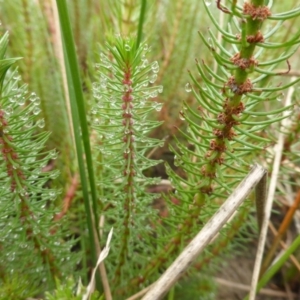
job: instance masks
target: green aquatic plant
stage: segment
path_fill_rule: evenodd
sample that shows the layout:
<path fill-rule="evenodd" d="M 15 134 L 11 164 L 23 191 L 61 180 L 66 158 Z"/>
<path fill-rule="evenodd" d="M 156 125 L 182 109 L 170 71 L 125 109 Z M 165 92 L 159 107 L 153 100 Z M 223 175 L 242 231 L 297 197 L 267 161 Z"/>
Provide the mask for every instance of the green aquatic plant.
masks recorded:
<path fill-rule="evenodd" d="M 1 151 L 1 202 L 1 219 L 0 223 L 1 233 L 1 254 L 0 259 L 2 284 L 18 278 L 26 281 L 31 291 L 33 285 L 36 290 L 54 285 L 54 278 L 64 276 L 73 270 L 76 264 L 76 257 L 70 252 L 73 242 L 71 235 L 68 239 L 67 223 L 55 222 L 53 220 L 58 210 L 55 204 L 55 200 L 61 192 L 57 188 L 47 187 L 48 183 L 59 176 L 59 170 L 45 170 L 49 161 L 55 160 L 58 154 L 56 150 L 45 151 L 45 144 L 49 137 L 50 133 L 41 131 L 45 124 L 44 119 L 37 117 L 41 111 L 40 104 L 40 98 L 34 93 L 28 93 L 26 85 L 20 83 L 20 77 L 16 70 L 11 69 L 18 59 L 5 57 L 8 41 L 8 33 L 1 37 L 0 44 L 1 74 L 0 90 L 1 96 L 0 113 L 1 125 L 0 129 L 1 135 L 0 139 Z"/>
<path fill-rule="evenodd" d="M 124 299 L 153 283 L 211 217 L 246 175 L 253 164 L 258 161 L 265 165 L 268 152 L 277 141 L 278 123 L 291 114 L 295 104 L 284 107 L 282 103 L 283 91 L 296 84 L 300 80 L 287 81 L 285 77 L 296 64 L 290 57 L 298 50 L 299 30 L 294 28 L 287 35 L 282 25 L 284 21 L 293 24 L 293 18 L 299 15 L 298 7 L 286 13 L 275 13 L 272 1 L 246 1 L 242 6 L 236 1 L 218 2 L 214 5 L 208 1 L 193 3 L 187 0 L 154 4 L 146 1 L 114 1 L 98 4 L 91 0 L 89 9 L 84 1 L 77 0 L 67 6 L 66 1 L 59 0 L 57 4 L 63 44 L 60 51 L 64 53 L 64 70 L 67 78 L 66 95 L 70 100 L 70 113 L 60 110 L 59 115 L 70 116 L 74 134 L 68 134 L 66 145 L 62 139 L 69 122 L 63 119 L 62 132 L 53 124 L 53 142 L 64 157 L 68 157 L 63 171 L 69 174 L 59 181 L 59 171 L 52 170 L 58 151 L 45 149 L 50 133 L 42 131 L 46 122 L 36 117 L 41 113 L 49 120 L 55 118 L 55 109 L 49 111 L 49 102 L 40 108 L 40 99 L 23 84 L 17 71 L 11 71 L 11 66 L 19 63 L 16 58 L 5 58 L 9 35 L 3 34 L 0 43 L 1 72 L 0 135 L 2 159 L 1 164 L 1 232 L 0 279 L 3 286 L 11 288 L 20 280 L 20 298 L 57 287 L 57 292 L 46 294 L 49 299 L 80 296 L 72 292 L 72 286 L 81 276 L 85 286 L 88 282 L 90 270 L 95 267 L 107 234 L 114 227 L 109 253 L 96 276 L 96 287 L 104 299 Z M 195 270 L 210 273 L 210 264 L 217 265 L 219 256 L 231 252 L 253 235 L 254 220 L 252 212 L 253 202 L 248 200 L 237 212 L 233 219 L 199 257 L 186 276 L 193 276 Z M 163 151 L 166 141 L 159 138 L 169 125 L 172 136 L 169 146 L 174 156 L 174 168 L 171 161 L 166 162 L 168 192 L 163 195 L 151 193 L 151 187 L 157 187 L 161 179 L 148 176 L 156 165 L 162 161 L 151 159 L 152 153 Z M 28 51 L 23 52 L 30 69 L 20 72 L 28 84 L 37 82 L 28 75 L 33 74 L 34 48 L 31 29 L 26 32 L 20 28 L 20 36 L 26 34 L 28 39 Z M 76 171 L 81 179 L 64 198 L 59 186 L 67 186 L 66 179 Z M 198 15 L 209 21 L 210 28 L 206 30 L 202 27 L 196 39 Z M 177 107 L 182 107 L 175 128 L 167 122 Z M 187 73 L 183 71 L 186 61 L 193 59 L 194 52 L 198 52 L 196 63 Z M 160 40 L 153 38 L 163 23 L 162 31 L 167 34 Z M 92 30 L 92 16 L 105 34 Z M 51 88 L 35 84 L 44 95 L 51 94 Z M 155 201 L 166 207 L 164 211 L 155 210 Z M 100 54 L 95 56 L 96 42 L 100 42 Z M 165 126 L 158 120 L 158 114 L 165 117 Z M 28 0 L 23 0 L 24 11 L 28 11 Z M 7 295 L 7 289 L 0 287 L 0 295 Z M 187 74 L 190 80 L 186 85 L 181 83 Z M 176 288 L 170 292 L 170 298 L 176 298 Z M 74 135 L 74 150 L 68 148 Z M 28 22 L 32 23 L 32 15 L 25 14 Z M 83 19 L 90 30 L 83 30 Z M 99 12 L 100 18 L 93 14 L 92 8 Z M 148 17 L 151 11 L 158 19 Z M 225 21 L 217 20 L 219 12 Z M 200 54 L 195 45 L 202 45 Z M 55 102 L 63 109 L 62 101 Z M 77 152 L 77 163 L 72 157 Z M 289 143 L 294 141 L 291 133 Z"/>
<path fill-rule="evenodd" d="M 136 39 L 117 37 L 105 45 L 109 53 L 101 53 L 101 62 L 97 65 L 99 74 L 99 80 L 93 84 L 95 103 L 91 111 L 93 118 L 93 126 L 97 134 L 97 144 L 96 148 L 99 153 L 99 168 L 101 172 L 101 179 L 98 183 L 100 187 L 103 204 L 110 207 L 104 214 L 109 225 L 112 221 L 116 231 L 114 245 L 111 251 L 111 261 L 115 266 L 114 276 L 117 283 L 122 278 L 127 278 L 134 268 L 134 263 L 140 265 L 143 260 L 143 253 L 138 253 L 146 244 L 150 245 L 151 229 L 150 223 L 155 215 L 151 206 L 154 196 L 146 192 L 148 185 L 155 185 L 158 181 L 146 177 L 143 172 L 158 163 L 146 157 L 148 150 L 163 145 L 163 141 L 147 137 L 150 131 L 160 124 L 146 117 L 153 111 L 160 111 L 162 104 L 152 100 L 163 91 L 162 86 L 153 86 L 159 70 L 157 61 L 149 63 L 147 58 L 148 46 L 144 44 L 137 45 Z"/>

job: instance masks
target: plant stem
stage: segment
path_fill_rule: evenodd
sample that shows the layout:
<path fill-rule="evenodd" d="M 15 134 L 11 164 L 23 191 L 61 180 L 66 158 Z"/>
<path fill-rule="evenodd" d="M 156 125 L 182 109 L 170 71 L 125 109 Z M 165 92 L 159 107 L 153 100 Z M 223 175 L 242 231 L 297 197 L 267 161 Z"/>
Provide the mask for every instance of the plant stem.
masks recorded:
<path fill-rule="evenodd" d="M 137 39 L 136 46 L 136 48 L 137 50 L 140 44 L 142 39 L 143 29 L 143 25 L 145 21 L 145 14 L 146 10 L 147 0 L 142 0 L 140 14 L 139 22 L 138 26 Z"/>
<path fill-rule="evenodd" d="M 98 224 L 96 187 L 92 160 L 88 129 L 84 102 L 81 82 L 80 78 L 73 37 L 66 1 L 64 0 L 56 0 L 57 4 L 61 27 L 64 49 L 65 59 L 67 74 L 71 105 L 73 126 L 79 168 L 83 192 L 85 209 L 87 216 L 87 221 L 93 265 L 96 265 L 97 259 L 95 239 L 99 239 L 98 230 L 96 230 L 97 234 L 95 237 L 93 228 Z M 93 214 L 91 210 L 89 198 L 89 184 L 91 189 Z M 85 169 L 84 156 L 85 156 L 87 162 L 88 178 L 87 178 Z M 85 152 L 83 155 L 82 146 L 82 141 L 83 143 Z M 99 278 L 97 275 L 96 279 L 99 287 Z"/>

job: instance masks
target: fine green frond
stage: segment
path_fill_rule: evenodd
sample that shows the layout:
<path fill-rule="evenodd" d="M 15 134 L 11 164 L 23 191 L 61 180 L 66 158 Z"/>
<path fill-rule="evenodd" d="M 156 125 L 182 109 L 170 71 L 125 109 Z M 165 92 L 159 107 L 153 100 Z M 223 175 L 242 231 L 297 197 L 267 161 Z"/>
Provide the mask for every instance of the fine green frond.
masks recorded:
<path fill-rule="evenodd" d="M 181 230 L 176 237 L 181 240 L 185 239 L 190 229 L 184 226 L 189 218 L 189 225 L 198 220 L 205 225 L 205 212 L 211 215 L 215 209 L 215 205 L 220 200 L 219 195 L 230 194 L 248 168 L 252 164 L 256 154 L 264 152 L 265 148 L 271 145 L 274 141 L 261 134 L 261 130 L 289 116 L 281 113 L 291 108 L 282 108 L 279 101 L 269 113 L 260 110 L 262 102 L 281 97 L 277 92 L 288 88 L 297 83 L 299 79 L 277 86 L 273 84 L 268 87 L 260 83 L 266 78 L 258 74 L 263 71 L 255 66 L 271 66 L 271 70 L 265 72 L 269 75 L 281 75 L 270 71 L 281 62 L 287 59 L 298 49 L 298 45 L 292 49 L 288 49 L 276 58 L 268 60 L 264 59 L 265 53 L 261 51 L 254 58 L 256 46 L 260 46 L 260 40 L 252 41 L 251 38 L 259 34 L 258 23 L 263 23 L 264 19 L 256 20 L 245 12 L 246 6 L 237 14 L 236 7 L 231 11 L 222 6 L 227 13 L 236 15 L 230 21 L 232 26 L 230 28 L 236 27 L 240 35 L 236 37 L 226 32 L 220 27 L 203 0 L 205 8 L 218 31 L 230 41 L 236 38 L 240 41 L 234 45 L 236 50 L 234 55 L 209 31 L 210 39 L 206 39 L 203 33 L 199 33 L 201 39 L 205 45 L 211 52 L 220 69 L 225 66 L 228 78 L 225 80 L 216 72 L 206 66 L 205 61 L 202 68 L 199 63 L 196 64 L 198 75 L 191 74 L 191 78 L 195 88 L 191 89 L 199 105 L 197 110 L 184 102 L 184 109 L 180 113 L 181 117 L 188 125 L 186 133 L 180 130 L 183 140 L 193 145 L 193 150 L 184 151 L 184 145 L 178 144 L 177 146 L 180 151 L 173 149 L 176 156 L 176 165 L 181 167 L 185 174 L 181 177 L 167 168 L 173 187 L 177 190 L 176 199 L 186 198 L 188 189 L 190 194 L 189 215 L 183 218 Z M 299 39 L 295 36 L 287 42 L 283 42 L 279 47 L 290 47 L 292 43 Z M 245 17 L 247 21 L 238 22 L 234 20 L 240 16 Z M 224 84 L 220 85 L 215 83 L 214 78 Z M 197 216 L 193 217 L 192 210 L 197 211 Z M 200 83 L 198 78 L 203 79 Z M 189 203 L 186 199 L 184 203 Z M 254 81 L 257 87 L 254 87 Z"/>
<path fill-rule="evenodd" d="M 43 120 L 38 118 L 40 111 L 37 95 L 28 93 L 26 86 L 19 84 L 20 77 L 16 71 L 11 71 L 7 68 L 2 70 L 0 113 L 0 144 L 1 148 L 0 173 L 7 176 L 1 177 L 0 201 L 1 211 L 0 226 L 2 234 L 0 243 L 5 252 L 1 251 L 0 259 L 1 271 L 1 285 L 19 278 L 21 282 L 26 279 L 27 284 L 30 285 L 29 281 L 34 282 L 33 289 L 42 290 L 46 287 L 53 287 L 55 277 L 63 277 L 73 271 L 78 259 L 77 255 L 70 251 L 75 242 L 66 228 L 67 222 L 55 221 L 55 215 L 59 212 L 55 204 L 55 200 L 62 191 L 58 189 L 46 187 L 50 181 L 58 176 L 59 172 L 54 170 L 48 172 L 44 170 L 49 161 L 56 159 L 58 153 L 54 150 L 45 152 L 45 144 L 49 137 L 49 133 L 40 131 L 45 125 Z M 1 48 L 2 55 L 0 63 L 6 63 L 7 59 L 3 59 L 5 49 Z M 7 44 L 8 34 L 1 36 L 6 41 L 2 45 Z M 20 297 L 26 295 L 20 293 Z M 24 293 L 29 292 L 25 289 Z"/>
<path fill-rule="evenodd" d="M 189 242 L 209 220 L 249 171 L 249 167 L 257 162 L 273 173 L 271 164 L 284 132 L 285 136 L 275 199 L 278 205 L 289 202 L 291 207 L 300 182 L 299 127 L 299 61 L 297 57 L 300 32 L 297 22 L 299 15 L 299 1 L 209 1 L 83 0 L 65 1 L 0 0 L 1 33 L 0 38 L 0 183 L 0 249 L 0 299 L 28 299 L 43 295 L 47 299 L 81 299 L 98 255 L 104 248 L 104 237 L 113 225 L 114 234 L 109 255 L 97 270 L 95 299 L 124 299 L 154 283 Z M 169 294 L 168 300 L 201 296 L 212 299 L 219 298 L 211 276 L 226 259 L 227 254 L 237 255 L 237 248 L 245 250 L 258 236 L 252 195 L 197 259 L 178 284 Z M 273 271 L 260 283 L 264 284 L 274 275 Z M 287 264 L 288 278 L 295 270 Z M 18 66 L 18 71 L 11 71 L 11 65 Z M 102 49 L 99 57 L 97 45 Z"/>
<path fill-rule="evenodd" d="M 150 244 L 152 230 L 151 221 L 156 214 L 154 210 L 150 209 L 154 196 L 146 192 L 147 188 L 158 181 L 144 177 L 143 171 L 159 163 L 146 158 L 146 149 L 162 146 L 163 142 L 159 140 L 147 137 L 148 133 L 161 123 L 149 119 L 150 112 L 161 110 L 161 104 L 152 101 L 162 92 L 162 87 L 153 85 L 159 70 L 158 62 L 149 63 L 146 57 L 149 48 L 143 42 L 137 48 L 135 39 L 118 37 L 110 39 L 106 47 L 110 51 L 101 53 L 101 63 L 97 65 L 99 69 L 99 81 L 93 84 L 95 103 L 91 110 L 93 126 L 97 134 L 96 142 L 100 156 L 99 167 L 101 166 L 101 178 L 99 182 L 103 203 L 112 207 L 105 213 L 107 224 L 114 224 L 116 238 L 110 254 L 109 265 L 109 275 L 115 284 L 115 290 L 118 284 L 126 282 L 126 278 L 133 277 L 141 266 L 136 264 L 143 263 L 143 253 L 132 254 Z M 145 207 L 149 207 L 148 212 L 143 211 Z"/>

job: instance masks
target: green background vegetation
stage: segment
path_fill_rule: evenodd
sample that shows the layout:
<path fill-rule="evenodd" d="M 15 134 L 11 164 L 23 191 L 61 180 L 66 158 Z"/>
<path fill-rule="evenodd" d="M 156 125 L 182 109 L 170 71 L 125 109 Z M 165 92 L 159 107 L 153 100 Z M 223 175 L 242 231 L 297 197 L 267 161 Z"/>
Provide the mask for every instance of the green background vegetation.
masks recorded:
<path fill-rule="evenodd" d="M 214 42 L 210 36 L 209 30 L 218 38 L 221 34 L 212 23 L 202 1 L 188 0 L 147 1 L 145 16 L 140 23 L 141 1 L 135 0 L 118 1 L 80 0 L 66 1 L 76 50 L 79 74 L 76 79 L 75 64 L 65 38 L 67 60 L 63 61 L 62 41 L 59 29 L 59 17 L 55 9 L 55 0 L 1 0 L 0 4 L 1 36 L 8 30 L 9 42 L 6 57 L 22 57 L 15 64 L 22 82 L 28 85 L 28 93 L 36 93 L 40 99 L 40 117 L 46 121 L 43 130 L 52 132 L 45 146 L 47 150 L 56 149 L 59 154 L 56 160 L 50 158 L 45 168 L 60 170 L 60 176 L 54 179 L 45 180 L 43 187 L 56 188 L 61 192 L 54 200 L 52 214 L 59 214 L 67 201 L 71 200 L 61 221 L 64 225 L 60 243 L 69 243 L 70 257 L 66 255 L 60 263 L 68 265 L 63 275 L 75 277 L 66 282 L 68 288 L 59 289 L 64 280 L 46 279 L 31 285 L 32 279 L 30 274 L 22 273 L 27 263 L 16 264 L 17 272 L 0 271 L 2 282 L 0 293 L 1 299 L 13 294 L 12 299 L 22 299 L 58 288 L 56 297 L 48 295 L 49 299 L 60 299 L 71 290 L 80 277 L 86 287 L 89 281 L 89 274 L 97 259 L 97 239 L 104 247 L 107 234 L 113 225 L 115 231 L 110 254 L 106 260 L 111 287 L 116 298 L 124 299 L 150 284 L 173 261 L 189 239 L 193 237 L 219 206 L 227 195 L 247 173 L 249 165 L 258 161 L 270 171 L 272 153 L 267 150 L 275 144 L 279 129 L 278 121 L 281 117 L 281 111 L 273 117 L 268 116 L 269 111 L 280 110 L 283 105 L 284 95 L 276 91 L 275 101 L 258 101 L 251 111 L 259 113 L 251 122 L 270 122 L 251 140 L 243 131 L 239 131 L 245 143 L 254 145 L 241 154 L 235 153 L 229 160 L 234 168 L 227 172 L 223 167 L 217 170 L 219 182 L 225 182 L 202 211 L 203 218 L 192 224 L 185 237 L 176 244 L 177 249 L 164 248 L 170 240 L 175 239 L 180 224 L 184 226 L 190 203 L 201 202 L 203 194 L 194 192 L 200 175 L 193 173 L 195 164 L 199 163 L 199 174 L 202 166 L 199 156 L 204 153 L 201 147 L 191 141 L 200 141 L 192 124 L 201 124 L 193 112 L 201 112 L 201 104 L 195 96 L 199 91 L 199 86 L 210 86 L 198 72 L 195 60 L 202 61 L 218 76 L 224 76 L 222 63 L 217 63 L 209 47 Z M 101 155 L 100 145 L 108 146 L 95 125 L 95 118 L 112 112 L 111 106 L 94 113 L 95 101 L 95 87 L 105 72 L 100 53 L 104 53 L 110 60 L 114 56 L 108 45 L 115 43 L 115 34 L 135 39 L 140 24 L 143 33 L 141 46 L 152 50 L 145 53 L 149 62 L 158 62 L 160 68 L 154 86 L 163 86 L 163 92 L 149 101 L 163 104 L 161 109 L 152 109 L 147 117 L 153 128 L 144 137 L 151 146 L 138 150 L 145 159 L 146 168 L 142 175 L 150 179 L 144 181 L 145 192 L 138 195 L 144 199 L 145 212 L 139 207 L 142 218 L 137 217 L 135 228 L 148 226 L 150 237 L 140 244 L 137 231 L 130 234 L 136 236 L 131 251 L 132 258 L 121 267 L 125 269 L 119 279 L 114 273 L 120 257 L 114 246 L 122 248 L 122 240 L 126 234 L 120 229 L 123 225 L 122 205 L 116 205 L 124 196 L 114 199 L 116 186 L 111 179 L 122 171 L 104 165 L 106 158 Z M 183 280 L 182 285 L 169 295 L 170 299 L 183 299 L 181 295 L 187 291 L 191 294 L 189 299 L 196 299 L 199 292 L 208 294 L 202 299 L 215 299 L 215 287 L 210 277 L 224 259 L 225 254 L 234 256 L 248 243 L 257 237 L 257 227 L 254 215 L 254 204 L 249 201 L 215 244 L 205 251 L 190 274 L 192 278 L 190 282 Z M 293 98 L 293 124 L 287 133 L 284 156 L 288 163 L 282 165 L 276 197 L 277 203 L 299 191 L 299 171 L 294 167 L 299 165 L 299 90 L 296 82 Z M 279 73 L 288 70 L 285 60 L 278 63 L 276 59 L 295 50 L 294 54 L 289 60 L 291 72 L 282 76 L 266 76 L 257 81 L 254 88 L 259 89 L 283 86 L 290 83 L 291 76 L 299 77 L 299 52 L 293 44 L 285 48 L 266 49 L 258 58 L 259 62 L 274 61 L 266 67 L 269 72 Z M 276 33 L 268 42 L 283 43 L 294 38 L 299 42 L 299 16 L 285 21 Z M 240 22 L 229 15 L 223 14 L 213 3 L 208 7 L 222 29 L 237 33 Z M 169 191 L 164 190 L 164 197 L 157 199 L 146 193 L 150 185 L 159 183 L 150 177 L 170 179 Z M 300 5 L 300 1 L 273 1 L 272 14 L 289 11 Z M 92 243 L 91 233 L 102 215 L 106 215 L 107 220 L 102 234 L 94 234 Z M 299 273 L 292 265 L 282 271 L 287 282 L 292 282 Z M 71 100 L 82 97 L 87 116 L 82 118 L 83 109 L 76 115 L 76 105 Z M 260 30 L 266 34 L 274 28 L 278 21 L 269 19 Z M 236 52 L 234 47 L 222 39 L 221 44 L 233 56 Z M 151 270 L 151 263 L 166 249 L 166 257 L 161 257 L 161 264 L 156 264 Z M 192 192 L 180 191 L 182 182 L 190 183 Z M 190 159 L 191 168 L 183 166 L 183 159 Z M 86 172 L 88 178 L 86 183 L 78 178 Z M 147 280 L 138 282 L 142 269 Z M 92 155 L 88 155 L 86 146 L 90 142 Z M 103 292 L 99 275 L 96 286 Z M 81 166 L 76 154 L 83 152 Z M 74 90 L 68 88 L 68 81 L 71 77 Z M 84 144 L 75 139 L 82 133 Z M 187 94 L 187 83 L 195 89 Z M 93 199 L 90 210 L 86 198 Z M 263 138 L 271 138 L 268 143 L 262 144 Z M 92 164 L 95 180 L 90 178 Z M 89 129 L 89 140 L 85 131 L 84 126 Z M 210 142 L 208 137 L 204 144 L 207 148 Z M 226 58 L 225 49 L 219 56 Z M 199 278 L 198 270 L 206 274 Z M 286 212 L 278 203 L 277 209 Z M 89 169 L 85 172 L 85 158 Z M 111 183 L 106 186 L 100 185 L 106 181 Z M 90 182 L 95 184 L 94 189 L 89 187 Z M 229 1 L 221 2 L 231 7 Z M 164 141 L 163 145 L 159 145 L 158 139 Z M 171 192 L 171 184 L 177 191 Z M 148 159 L 159 160 L 157 164 Z M 204 40 L 197 33 L 202 32 Z M 185 203 L 178 207 L 178 201 Z M 194 151 L 198 156 L 189 155 Z M 147 256 L 150 262 L 143 261 Z M 249 130 L 249 126 L 240 130 Z M 189 76 L 189 69 L 194 79 Z"/>

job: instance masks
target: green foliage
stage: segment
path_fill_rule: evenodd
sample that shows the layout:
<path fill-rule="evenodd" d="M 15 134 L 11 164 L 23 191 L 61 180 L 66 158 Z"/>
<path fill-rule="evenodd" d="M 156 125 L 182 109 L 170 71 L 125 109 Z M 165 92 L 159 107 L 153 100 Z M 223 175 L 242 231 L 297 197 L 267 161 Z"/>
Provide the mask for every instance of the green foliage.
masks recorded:
<path fill-rule="evenodd" d="M 106 45 L 109 53 L 101 53 L 101 61 L 97 66 L 99 70 L 99 81 L 93 84 L 94 94 L 96 102 L 91 110 L 94 127 L 97 133 L 97 144 L 99 169 L 101 176 L 100 185 L 103 204 L 113 207 L 104 212 L 109 225 L 112 221 L 116 231 L 109 262 L 115 264 L 115 280 L 119 281 L 121 276 L 124 280 L 136 273 L 135 269 L 140 269 L 142 261 L 147 262 L 143 252 L 139 253 L 141 249 L 150 244 L 152 230 L 150 224 L 155 214 L 150 208 L 154 198 L 146 192 L 147 186 L 156 184 L 158 180 L 152 180 L 143 175 L 143 171 L 155 165 L 157 161 L 150 160 L 146 156 L 148 150 L 163 145 L 162 141 L 147 137 L 151 130 L 160 124 L 156 121 L 152 121 L 147 118 L 152 111 L 161 110 L 161 104 L 151 100 L 162 92 L 162 87 L 152 85 L 156 79 L 159 68 L 157 61 L 150 63 L 146 57 L 149 48 L 145 43 L 136 48 L 136 40 L 132 38 L 112 38 Z M 148 207 L 147 212 L 144 207 Z M 131 257 L 130 261 L 127 257 Z"/>
<path fill-rule="evenodd" d="M 47 187 L 48 182 L 56 178 L 59 174 L 58 170 L 45 171 L 44 169 L 50 160 L 54 160 L 57 156 L 57 150 L 45 151 L 45 144 L 49 136 L 49 132 L 40 132 L 44 125 L 44 120 L 36 118 L 40 112 L 40 99 L 33 93 L 29 94 L 25 85 L 19 85 L 20 77 L 16 71 L 10 71 L 9 68 L 15 63 L 16 59 L 6 59 L 5 54 L 8 41 L 8 34 L 4 34 L 0 40 L 1 88 L 0 126 L 1 160 L 0 169 L 1 178 L 0 201 L 1 208 L 0 227 L 2 232 L 0 241 L 1 249 L 6 249 L 0 253 L 1 277 L 2 282 L 13 282 L 13 278 L 17 278 L 22 276 L 35 282 L 34 286 L 51 286 L 54 276 L 63 276 L 72 271 L 76 263 L 76 255 L 70 254 L 70 249 L 73 244 L 71 237 L 67 241 L 66 223 L 54 222 L 53 218 L 58 211 L 54 202 L 60 192 L 58 189 Z"/>
<path fill-rule="evenodd" d="M 3 33 L 0 42 L 0 181 L 0 227 L 2 234 L 0 238 L 0 298 L 25 299 L 47 290 L 46 299 L 81 299 L 86 289 L 77 283 L 82 276 L 85 285 L 109 230 L 114 227 L 110 251 L 97 278 L 97 289 L 107 295 L 107 291 L 100 284 L 107 277 L 114 299 L 124 299 L 155 281 L 188 242 L 204 225 L 247 173 L 251 164 L 257 161 L 267 164 L 268 150 L 277 142 L 278 122 L 288 116 L 293 122 L 292 110 L 295 104 L 286 107 L 282 105 L 282 91 L 296 84 L 300 80 L 288 81 L 282 76 L 298 63 L 289 58 L 298 51 L 299 33 L 294 18 L 299 15 L 299 8 L 285 13 L 278 3 L 272 8 L 272 1 L 255 0 L 240 6 L 237 1 L 217 1 L 217 5 L 209 5 L 209 1 L 180 0 L 176 1 L 105 1 L 87 0 L 57 1 L 64 51 L 58 44 L 58 22 L 50 6 L 50 1 L 12 0 L 1 2 L 0 15 L 5 28 L 12 32 L 8 56 L 25 58 L 6 58 L 9 34 Z M 218 262 L 217 257 L 227 251 L 233 253 L 237 244 L 247 241 L 255 226 L 251 213 L 252 202 L 248 201 L 237 213 L 235 217 L 197 260 L 194 270 L 212 271 Z M 167 176 L 169 180 L 169 193 L 158 199 L 150 188 L 158 185 L 160 179 L 147 177 L 162 160 L 153 160 L 153 153 L 160 159 L 167 151 L 165 135 L 171 135 L 169 146 L 174 156 L 174 168 L 170 159 L 166 161 Z M 205 274 L 200 278 L 191 270 L 181 285 L 170 293 L 170 298 L 181 299 L 188 289 L 192 298 L 200 292 L 209 299 L 213 285 Z M 295 122 L 289 132 L 285 155 L 291 164 L 282 171 L 290 179 L 295 177 L 294 168 L 300 161 L 296 151 L 300 125 Z M 70 187 L 70 177 L 76 178 L 76 172 L 80 174 L 80 183 Z M 165 210 L 154 209 L 154 202 L 166 206 Z M 105 299 L 96 292 L 91 299 Z M 20 73 L 10 67 L 17 64 Z M 44 126 L 53 133 L 44 132 Z M 291 27 L 285 31 L 284 23 Z M 234 238 L 242 232 L 240 240 Z M 195 55 L 198 60 L 192 65 Z"/>
<path fill-rule="evenodd" d="M 9 57 L 23 57 L 18 63 L 19 72 L 23 82 L 27 84 L 30 92 L 35 92 L 41 99 L 41 114 L 45 121 L 45 129 L 55 133 L 50 136 L 47 145 L 49 150 L 56 147 L 62 152 L 69 151 L 69 157 L 63 154 L 63 160 L 67 162 L 70 155 L 70 139 L 66 106 L 64 99 L 64 89 L 63 85 L 62 74 L 58 72 L 59 66 L 57 49 L 55 48 L 56 38 L 49 39 L 48 32 L 53 30 L 53 20 L 49 20 L 49 6 L 48 1 L 44 1 L 39 5 L 29 0 L 19 0 L 15 1 L 1 1 L 1 24 L 10 32 L 10 46 L 8 50 Z M 60 164 L 60 170 L 63 171 L 64 166 Z M 46 99 L 50 100 L 44 101 Z"/>
<path fill-rule="evenodd" d="M 62 282 L 57 279 L 56 280 L 56 289 L 54 293 L 52 293 L 46 292 L 45 297 L 46 300 L 82 300 L 86 292 L 86 288 L 82 285 L 81 281 L 77 282 L 75 282 L 73 278 L 69 277 L 63 282 Z M 103 298 L 104 297 L 100 297 L 98 292 L 96 291 L 91 295 L 89 299 L 92 300 L 102 300 Z"/>
<path fill-rule="evenodd" d="M 3 300 L 9 299 L 14 300 L 24 300 L 34 295 L 38 294 L 39 288 L 39 283 L 37 282 L 33 283 L 30 278 L 23 274 L 19 274 L 15 273 L 13 274 L 9 274 L 9 275 L 2 278 L 0 289 L 0 299 Z"/>
<path fill-rule="evenodd" d="M 232 45 L 221 44 L 210 30 L 208 40 L 200 33 L 203 43 L 208 47 L 218 64 L 219 72 L 215 73 L 204 61 L 196 61 L 196 66 L 204 84 L 200 84 L 192 73 L 190 74 L 193 87 L 188 83 L 185 88 L 189 92 L 193 90 L 193 94 L 197 101 L 198 109 L 193 109 L 184 101 L 181 116 L 188 124 L 187 133 L 182 133 L 195 150 L 191 151 L 182 144 L 178 144 L 177 163 L 184 170 L 188 179 L 183 182 L 187 186 L 183 189 L 182 180 L 173 172 L 169 171 L 177 190 L 182 192 L 179 198 L 187 198 L 189 194 L 199 206 L 212 202 L 212 198 L 226 197 L 239 180 L 243 177 L 258 151 L 263 151 L 268 144 L 272 143 L 271 139 L 261 136 L 261 132 L 274 123 L 283 119 L 282 115 L 273 118 L 285 108 L 279 108 L 275 100 L 281 97 L 277 92 L 286 88 L 291 84 L 278 87 L 256 88 L 266 77 L 280 75 L 269 70 L 265 71 L 257 66 L 269 66 L 267 61 L 261 63 L 259 59 L 260 50 L 255 52 L 255 47 L 264 47 L 263 38 L 259 30 L 262 26 L 262 22 L 268 15 L 269 11 L 266 7 L 266 14 L 255 19 L 245 13 L 247 20 L 240 28 L 233 17 L 231 22 L 235 24 L 228 23 L 229 28 L 236 27 L 236 32 L 226 31 L 220 28 L 216 21 L 205 6 L 212 21 L 222 33 L 226 41 L 230 40 Z M 272 101 L 275 110 L 260 113 L 257 108 L 263 101 Z M 291 56 L 295 50 L 293 49 L 276 60 L 272 60 L 273 66 Z M 232 13 L 226 9 L 227 14 L 235 14 L 235 10 L 243 10 L 233 4 Z M 236 13 L 239 18 L 241 13 Z M 232 49 L 226 50 L 225 46 Z M 207 195 L 211 200 L 206 199 Z"/>
<path fill-rule="evenodd" d="M 212 300 L 216 299 L 216 295 L 215 293 L 216 287 L 209 276 L 205 275 L 204 276 L 197 275 L 192 278 L 186 278 L 182 280 L 178 286 L 176 286 L 175 292 L 176 298 L 174 299 L 193 299 L 208 300 Z"/>

